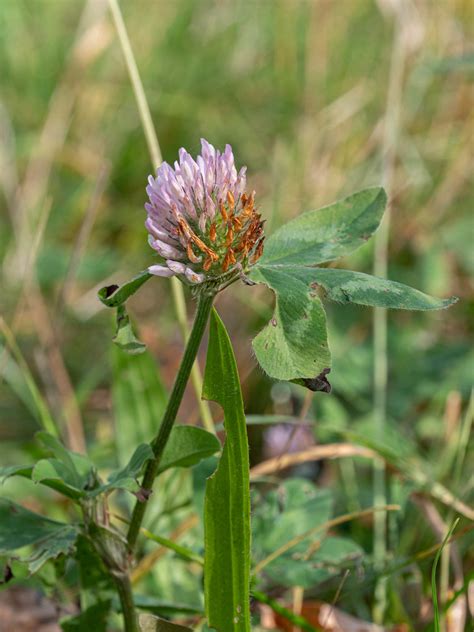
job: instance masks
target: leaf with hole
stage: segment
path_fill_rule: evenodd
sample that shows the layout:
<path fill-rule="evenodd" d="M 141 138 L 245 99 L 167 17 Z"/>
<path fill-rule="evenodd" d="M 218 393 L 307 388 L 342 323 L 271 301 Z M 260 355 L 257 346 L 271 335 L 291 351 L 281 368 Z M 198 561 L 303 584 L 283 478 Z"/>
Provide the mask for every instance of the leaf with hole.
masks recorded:
<path fill-rule="evenodd" d="M 106 286 L 100 289 L 98 293 L 98 297 L 105 306 L 110 307 L 117 307 L 123 305 L 127 300 L 132 295 L 141 288 L 141 286 L 153 276 L 147 271 L 143 271 L 121 286 L 115 285 Z"/>

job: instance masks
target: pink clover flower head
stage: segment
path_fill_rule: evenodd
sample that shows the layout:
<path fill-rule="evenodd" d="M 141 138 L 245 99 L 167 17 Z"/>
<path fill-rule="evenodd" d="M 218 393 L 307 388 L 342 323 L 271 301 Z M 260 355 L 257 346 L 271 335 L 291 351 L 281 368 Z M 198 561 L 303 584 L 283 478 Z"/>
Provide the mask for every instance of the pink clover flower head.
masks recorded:
<path fill-rule="evenodd" d="M 165 162 L 157 169 L 156 177 L 149 176 L 146 191 L 150 200 L 145 205 L 147 216 L 145 224 L 149 234 L 149 244 L 164 259 L 163 263 L 150 266 L 148 272 L 160 276 L 177 276 L 187 283 L 198 284 L 208 280 L 231 276 L 233 271 L 243 271 L 256 262 L 263 252 L 264 237 L 262 216 L 255 211 L 254 192 L 246 194 L 246 166 L 237 171 L 231 146 L 227 144 L 223 154 L 202 138 L 200 154 L 195 161 L 182 147 L 179 151 L 179 159 L 172 167 Z"/>

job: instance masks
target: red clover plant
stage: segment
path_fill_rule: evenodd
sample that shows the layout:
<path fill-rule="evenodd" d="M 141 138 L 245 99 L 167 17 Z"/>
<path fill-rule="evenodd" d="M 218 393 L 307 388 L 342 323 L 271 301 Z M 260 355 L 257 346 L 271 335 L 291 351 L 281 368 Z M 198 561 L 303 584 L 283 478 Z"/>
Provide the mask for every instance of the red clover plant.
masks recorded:
<path fill-rule="evenodd" d="M 64 624 L 66 630 L 81 629 L 88 616 L 107 617 L 109 611 L 118 607 L 111 595 L 114 584 L 117 591 L 126 632 L 137 632 L 144 623 L 138 618 L 130 578 L 137 556 L 136 546 L 157 477 L 171 467 L 191 467 L 204 458 L 220 452 L 219 466 L 207 481 L 204 508 L 204 557 L 174 546 L 179 555 L 204 566 L 204 601 L 208 625 L 221 632 L 249 631 L 251 576 L 249 466 L 246 424 L 238 374 L 230 340 L 212 304 L 218 292 L 241 279 L 246 285 L 264 284 L 277 295 L 272 319 L 252 342 L 258 363 L 271 378 L 294 382 L 315 391 L 331 392 L 328 375 L 331 367 L 323 301 L 399 309 L 428 310 L 449 307 L 455 299 L 438 300 L 402 284 L 364 274 L 324 265 L 348 254 L 366 242 L 380 224 L 387 201 L 383 188 L 367 188 L 327 207 L 303 213 L 265 239 L 262 218 L 256 207 L 255 192 L 246 189 L 246 168 L 237 171 L 229 144 L 222 153 L 203 139 L 201 155 L 195 160 L 182 148 L 173 168 L 164 162 L 149 179 L 146 226 L 150 245 L 160 258 L 128 283 L 104 287 L 98 295 L 105 306 L 117 309 L 117 334 L 114 341 L 127 353 L 142 353 L 145 346 L 135 338 L 125 307 L 126 300 L 151 278 L 176 276 L 191 289 L 197 303 L 192 330 L 162 419 L 156 419 L 156 434 L 149 444 L 135 446 L 128 464 L 103 480 L 88 457 L 66 450 L 60 438 L 44 432 L 38 433 L 43 458 L 34 464 L 2 469 L 3 479 L 17 474 L 58 491 L 78 506 L 81 517 L 70 524 L 50 520 L 3 499 L 0 505 L 0 550 L 15 559 L 15 550 L 30 544 L 35 552 L 27 560 L 31 574 L 37 572 L 47 560 L 72 557 L 80 567 L 85 558 L 101 576 L 94 600 L 82 613 Z M 197 427 L 174 425 L 183 394 L 209 318 L 212 322 L 202 397 L 218 402 L 224 410 L 226 438 L 223 448 L 215 435 Z M 127 535 L 108 508 L 108 496 L 118 489 L 135 495 L 135 506 L 129 518 Z M 260 591 L 258 573 L 253 575 L 254 597 L 263 601 L 271 599 Z M 188 630 L 168 622 L 166 630 Z M 294 623 L 304 627 L 304 621 L 296 617 Z M 258 568 L 268 565 L 271 555 Z M 256 512 L 255 520 L 266 520 Z"/>

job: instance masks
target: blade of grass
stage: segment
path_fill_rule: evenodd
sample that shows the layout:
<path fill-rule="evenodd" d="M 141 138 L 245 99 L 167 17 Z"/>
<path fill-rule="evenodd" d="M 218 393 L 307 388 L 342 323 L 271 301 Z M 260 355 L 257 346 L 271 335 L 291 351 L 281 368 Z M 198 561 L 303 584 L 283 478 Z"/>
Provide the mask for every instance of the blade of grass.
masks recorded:
<path fill-rule="evenodd" d="M 440 621 L 440 616 L 437 592 L 436 575 L 437 567 L 443 550 L 456 527 L 460 519 L 458 518 L 453 523 L 446 535 L 441 545 L 436 554 L 432 568 L 431 579 L 432 598 L 434 611 L 434 628 L 435 632 L 441 632 Z"/>
<path fill-rule="evenodd" d="M 142 527 L 141 531 L 147 539 L 154 541 L 162 546 L 175 552 L 178 556 L 187 561 L 194 562 L 202 566 L 204 565 L 204 558 L 188 548 L 178 544 L 172 540 L 155 534 Z"/>
<path fill-rule="evenodd" d="M 402 10 L 398 9 L 395 13 L 394 35 L 389 76 L 389 81 L 384 122 L 384 134 L 382 146 L 382 181 L 390 202 L 380 227 L 375 236 L 375 244 L 373 270 L 375 276 L 386 278 L 388 270 L 388 252 L 391 214 L 390 201 L 393 189 L 395 162 L 398 150 L 398 140 L 400 133 L 400 121 L 403 79 L 406 52 L 404 15 Z M 374 399 L 373 403 L 375 426 L 375 433 L 378 438 L 383 438 L 385 431 L 387 400 L 388 368 L 387 329 L 387 309 L 376 308 L 373 312 L 374 376 Z M 387 552 L 387 515 L 382 511 L 374 515 L 374 537 L 373 550 L 376 567 L 383 568 Z M 386 473 L 384 460 L 375 460 L 373 466 L 373 500 L 375 507 L 386 505 Z M 375 602 L 373 615 L 375 623 L 382 624 L 387 604 L 387 579 L 382 577 L 375 590 Z"/>
<path fill-rule="evenodd" d="M 122 14 L 117 0 L 109 0 L 109 5 L 116 29 L 131 82 L 151 159 L 154 170 L 162 163 L 162 156 L 158 139 L 145 93 Z M 183 288 L 177 277 L 170 277 L 173 303 L 176 316 L 184 341 L 187 342 L 189 334 Z M 215 432 L 213 421 L 208 403 L 201 399 L 202 383 L 202 375 L 196 359 L 191 373 L 191 377 L 204 427 L 211 432 Z"/>
<path fill-rule="evenodd" d="M 277 601 L 264 593 L 256 590 L 252 590 L 252 597 L 257 601 L 268 606 L 275 612 L 305 632 L 318 632 L 318 629 L 309 623 L 306 618 L 295 614 L 283 606 Z"/>
<path fill-rule="evenodd" d="M 12 332 L 2 317 L 0 315 L 0 332 L 5 339 L 6 343 L 17 363 L 22 373 L 37 409 L 40 423 L 46 432 L 50 433 L 56 437 L 60 436 L 58 428 L 50 413 L 49 409 L 40 392 L 31 373 Z"/>

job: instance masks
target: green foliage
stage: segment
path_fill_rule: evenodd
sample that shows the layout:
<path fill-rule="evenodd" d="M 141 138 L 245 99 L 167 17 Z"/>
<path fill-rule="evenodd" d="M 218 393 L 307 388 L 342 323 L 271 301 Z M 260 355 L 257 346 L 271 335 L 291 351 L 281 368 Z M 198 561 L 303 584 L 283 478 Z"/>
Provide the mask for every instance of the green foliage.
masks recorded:
<path fill-rule="evenodd" d="M 93 498 L 120 489 L 135 493 L 139 491 L 140 486 L 137 480 L 146 462 L 153 457 L 153 450 L 149 444 L 141 444 L 136 448 L 129 461 L 123 468 L 111 472 L 106 483 L 101 482 L 96 468 L 87 457 L 67 450 L 56 438 L 41 431 L 37 436 L 59 458 L 41 459 L 33 467 L 23 466 L 11 466 L 4 468 L 0 468 L 0 479 L 4 480 L 14 475 L 30 478 L 33 482 L 40 483 L 55 490 L 77 502 L 89 498 Z"/>
<path fill-rule="evenodd" d="M 64 632 L 92 632 L 106 632 L 111 605 L 111 600 L 99 601 L 83 610 L 80 615 L 74 617 L 70 617 L 61 620 L 61 627 Z"/>
<path fill-rule="evenodd" d="M 344 199 L 322 208 L 303 213 L 282 226 L 266 240 L 263 254 L 259 262 L 259 266 L 278 265 L 314 265 L 346 256 L 366 242 L 378 227 L 387 203 L 387 197 L 383 188 L 375 187 L 360 191 Z"/>
<path fill-rule="evenodd" d="M 135 492 L 139 490 L 139 484 L 137 480 L 146 462 L 153 458 L 153 450 L 149 444 L 141 444 L 136 448 L 129 461 L 123 468 L 110 474 L 106 483 L 93 490 L 92 495 L 94 496 L 105 492 L 109 492 L 116 489 L 123 489 L 131 492 Z"/>
<path fill-rule="evenodd" d="M 263 282 L 277 294 L 274 314 L 271 320 L 253 341 L 253 347 L 258 360 L 265 372 L 271 377 L 282 380 L 307 379 L 314 378 L 330 367 L 331 361 L 327 340 L 326 317 L 321 301 L 315 292 L 310 292 L 308 285 L 296 279 L 284 269 L 268 269 L 257 267 L 250 276 L 254 281 Z"/>
<path fill-rule="evenodd" d="M 457 298 L 439 299 L 435 298 L 403 284 L 358 272 L 329 268 L 311 268 L 295 266 L 287 269 L 288 273 L 314 290 L 322 288 L 324 297 L 340 303 L 353 303 L 368 306 L 408 310 L 435 310 L 447 308 L 456 302 Z"/>
<path fill-rule="evenodd" d="M 132 279 L 121 286 L 116 285 L 112 285 L 101 288 L 98 293 L 98 297 L 105 306 L 110 307 L 118 307 L 122 305 L 147 281 L 154 276 L 146 271 L 142 271 Z"/>
<path fill-rule="evenodd" d="M 250 567 L 250 506 L 248 446 L 244 411 L 239 378 L 234 355 L 228 335 L 217 313 L 214 309 L 211 316 L 210 334 L 202 397 L 217 402 L 223 408 L 225 419 L 226 440 L 216 472 L 209 478 L 206 487 L 204 524 L 205 522 L 205 561 L 204 574 L 206 611 L 209 625 L 221 632 L 250 630 L 249 595 Z"/>
<path fill-rule="evenodd" d="M 147 346 L 137 339 L 132 327 L 128 314 L 124 305 L 119 305 L 117 308 L 116 317 L 117 327 L 113 342 L 123 351 L 129 354 L 134 355 L 144 353 Z"/>
<path fill-rule="evenodd" d="M 276 300 L 273 318 L 254 340 L 253 345 L 259 363 L 269 376 L 276 379 L 295 381 L 313 390 L 331 391 L 326 376 L 331 371 L 331 357 L 327 341 L 326 318 L 319 294 L 338 302 L 399 309 L 424 310 L 446 308 L 458 299 L 436 299 L 402 284 L 351 271 L 315 267 L 315 265 L 347 255 L 367 241 L 380 223 L 387 200 L 384 189 L 370 187 L 322 209 L 305 213 L 281 227 L 267 241 L 263 255 L 248 275 L 255 282 L 264 284 L 275 292 Z"/>
<path fill-rule="evenodd" d="M 71 554 L 78 535 L 78 529 L 74 526 L 55 521 L 30 511 L 11 501 L 0 499 L 0 555 L 11 555 L 15 551 L 26 546 L 32 546 L 34 550 L 33 554 L 24 558 L 31 573 L 37 572 L 47 560 L 58 558 L 58 556 Z"/>
<path fill-rule="evenodd" d="M 396 312 L 389 313 L 387 361 L 389 365 L 386 431 L 382 440 L 373 434 L 372 313 L 354 306 L 353 299 L 391 297 L 371 287 L 359 288 L 344 270 L 310 268 L 297 264 L 294 296 L 299 308 L 276 301 L 297 315 L 314 288 L 324 303 L 330 330 L 334 394 L 311 403 L 304 425 L 313 424 L 317 443 L 345 441 L 370 446 L 388 463 L 387 494 L 405 510 L 388 518 L 388 605 L 383 625 L 419 626 L 419 614 L 447 578 L 452 597 L 438 606 L 450 622 L 455 608 L 463 609 L 472 575 L 472 534 L 462 522 L 454 541 L 464 568 L 464 582 L 452 585 L 453 569 L 438 564 L 439 582 L 431 593 L 432 546 L 440 543 L 411 499 L 412 491 L 430 495 L 446 525 L 459 510 L 469 519 L 472 416 L 468 409 L 472 382 L 472 308 L 470 276 L 473 269 L 471 160 L 468 98 L 473 56 L 445 57 L 454 27 L 460 50 L 468 50 L 472 18 L 469 3 L 451 3 L 445 11 L 423 11 L 423 42 L 409 38 L 415 54 L 403 55 L 400 91 L 392 90 L 389 97 L 399 100 L 400 130 L 393 138 L 393 171 L 384 154 L 385 125 L 397 122 L 385 113 L 395 38 L 419 27 L 417 13 L 381 12 L 373 1 L 337 3 L 337 10 L 323 11 L 313 2 L 228 3 L 217 9 L 213 1 L 148 3 L 145 22 L 139 4 L 120 2 L 165 159 L 172 162 L 180 145 L 195 151 L 201 134 L 220 146 L 230 141 L 241 165 L 246 163 L 266 225 L 267 240 L 261 266 L 271 254 L 280 257 L 280 245 L 273 242 L 291 216 L 301 223 L 297 241 L 313 230 L 299 209 L 312 208 L 383 179 L 391 183 L 391 230 L 387 260 L 391 277 L 437 296 L 461 295 L 456 308 L 440 314 Z M 145 177 L 151 169 L 127 77 L 107 15 L 95 10 L 81 17 L 82 3 L 52 3 L 39 15 L 33 0 L 3 3 L 0 19 L 2 165 L 0 217 L 1 315 L 12 327 L 21 355 L 9 343 L 0 352 L 1 475 L 8 479 L 2 494 L 38 507 L 37 511 L 64 521 L 79 514 L 65 492 L 77 495 L 74 478 L 57 455 L 39 451 L 31 439 L 38 424 L 54 435 L 62 404 L 49 354 L 59 350 L 77 395 L 94 469 L 108 472 L 125 466 L 135 447 L 153 438 L 167 396 L 157 369 L 170 384 L 179 340 L 165 282 L 147 284 L 132 300 L 154 354 L 128 355 L 110 341 L 110 315 L 91 297 L 107 277 L 147 267 L 152 253 L 144 244 L 143 211 Z M 230 327 L 245 379 L 247 417 L 262 423 L 302 423 L 298 416 L 308 406 L 301 389 L 285 384 L 274 388 L 260 371 L 247 372 L 246 343 L 268 312 L 259 290 L 234 286 L 220 301 L 223 319 Z M 201 574 L 195 563 L 187 564 L 167 553 L 137 587 L 136 605 L 165 617 L 185 617 L 201 630 L 202 611 L 183 602 L 199 603 Z M 95 599 L 106 603 L 116 591 L 98 555 L 79 555 L 81 537 L 66 576 L 51 581 L 51 562 L 30 582 L 51 592 L 58 607 L 71 597 L 91 614 Z M 370 622 L 378 573 L 366 559 L 358 574 L 349 555 L 332 582 L 312 586 L 304 593 Z M 189 520 L 191 499 L 198 512 L 200 500 L 190 488 L 190 473 L 169 471 L 160 477 L 152 499 L 149 528 L 170 536 Z M 322 478 L 311 463 L 318 486 L 330 487 L 339 511 L 373 504 L 370 467 L 364 458 L 322 461 Z M 44 341 L 41 318 L 29 304 L 30 292 L 10 259 L 26 241 L 28 256 L 21 257 L 46 302 L 59 347 L 51 349 Z M 258 599 L 300 629 L 315 630 L 295 617 L 273 561 L 258 576 L 259 586 L 275 588 L 272 597 L 257 591 Z M 371 519 L 331 529 L 315 555 L 335 536 L 353 537 L 370 555 L 373 546 Z M 313 332 L 294 322 L 308 337 L 305 348 L 285 330 L 282 335 L 290 370 L 297 354 L 320 356 Z M 252 462 L 265 458 L 270 427 L 249 427 Z M 374 255 L 370 243 L 351 254 L 343 266 L 369 273 Z M 108 497 L 110 517 L 127 514 L 129 494 Z M 320 226 L 326 238 L 304 254 L 328 257 L 332 225 Z M 200 524 L 180 536 L 192 550 L 203 552 Z M 97 201 L 91 200 L 103 162 L 109 171 Z M 213 457 L 191 468 L 201 483 Z M 194 422 L 196 414 L 185 402 L 180 422 Z M 255 512 L 275 485 L 273 477 L 261 491 Z M 29 573 L 19 562 L 12 562 L 16 582 Z M 76 37 L 75 28 L 92 17 L 92 27 Z M 36 469 L 37 487 L 28 482 L 38 457 L 44 460 Z M 81 237 L 92 216 L 94 224 L 85 243 Z M 253 548 L 257 562 L 270 554 Z M 101 619 L 101 604 L 87 632 Z M 60 431 L 66 436 L 67 415 L 62 416 Z M 49 492 L 62 484 L 63 499 Z M 290 576 L 290 560 L 285 585 L 302 578 Z M 81 589 L 77 586 L 74 564 L 80 569 Z M 119 304 L 121 287 L 109 294 Z M 146 540 L 144 556 L 157 546 Z M 112 377 L 108 369 L 109 348 L 112 352 Z"/>
<path fill-rule="evenodd" d="M 144 353 L 146 347 L 135 335 L 126 309 L 125 304 L 129 297 L 139 290 L 145 282 L 152 278 L 152 275 L 145 270 L 121 286 L 115 285 L 105 286 L 99 290 L 98 296 L 102 303 L 107 307 L 116 308 L 116 317 L 117 327 L 115 336 L 113 340 L 118 347 L 127 353 L 133 355 Z"/>
<path fill-rule="evenodd" d="M 171 432 L 170 438 L 166 446 L 162 457 L 160 461 L 159 473 L 173 467 L 190 467 L 211 456 L 221 449 L 221 444 L 215 435 L 197 427 L 175 425 Z"/>
<path fill-rule="evenodd" d="M 132 355 L 125 353 L 116 346 L 111 346 L 112 374 L 112 390 L 115 444 L 118 456 L 119 465 L 125 465 L 129 457 L 131 446 L 150 441 L 156 431 L 157 424 L 161 418 L 166 404 L 167 394 L 160 377 L 159 368 L 149 352 L 137 355 Z"/>

